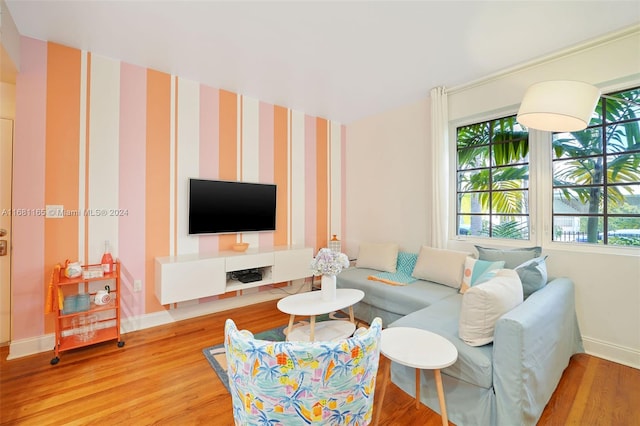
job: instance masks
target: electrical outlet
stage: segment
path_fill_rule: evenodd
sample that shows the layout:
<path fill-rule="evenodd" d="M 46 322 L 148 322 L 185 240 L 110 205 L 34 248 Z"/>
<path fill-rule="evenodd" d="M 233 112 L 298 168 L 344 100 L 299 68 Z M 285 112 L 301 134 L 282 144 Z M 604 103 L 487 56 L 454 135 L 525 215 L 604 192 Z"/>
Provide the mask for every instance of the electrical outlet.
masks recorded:
<path fill-rule="evenodd" d="M 142 281 L 138 279 L 135 279 L 133 283 L 133 289 L 135 292 L 139 292 L 142 291 Z"/>

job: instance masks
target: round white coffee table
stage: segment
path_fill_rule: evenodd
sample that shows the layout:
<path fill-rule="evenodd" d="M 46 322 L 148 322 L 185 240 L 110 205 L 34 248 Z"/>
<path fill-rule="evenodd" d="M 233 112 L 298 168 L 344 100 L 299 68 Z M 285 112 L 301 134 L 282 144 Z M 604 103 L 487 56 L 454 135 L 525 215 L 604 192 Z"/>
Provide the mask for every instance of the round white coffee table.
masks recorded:
<path fill-rule="evenodd" d="M 353 311 L 353 305 L 361 300 L 364 296 L 364 292 L 356 289 L 336 289 L 336 299 L 329 301 L 322 300 L 320 291 L 314 291 L 288 296 L 280 300 L 277 304 L 279 310 L 290 315 L 287 333 L 287 340 L 307 341 L 324 340 L 332 340 L 350 336 L 355 330 L 355 321 Z M 349 307 L 350 321 L 341 320 L 323 321 L 315 324 L 315 316 L 329 313 Z M 310 316 L 310 325 L 292 328 L 296 316 Z"/>
<path fill-rule="evenodd" d="M 392 327 L 383 330 L 381 340 L 381 353 L 390 360 L 407 366 L 416 368 L 416 409 L 420 403 L 420 369 L 433 369 L 435 378 L 443 425 L 448 425 L 448 420 L 440 370 L 455 363 L 458 356 L 457 350 L 452 343 L 440 335 L 421 329 L 409 327 Z M 389 362 L 383 375 L 382 393 L 378 407 L 378 414 L 380 411 L 390 374 L 389 367 Z"/>

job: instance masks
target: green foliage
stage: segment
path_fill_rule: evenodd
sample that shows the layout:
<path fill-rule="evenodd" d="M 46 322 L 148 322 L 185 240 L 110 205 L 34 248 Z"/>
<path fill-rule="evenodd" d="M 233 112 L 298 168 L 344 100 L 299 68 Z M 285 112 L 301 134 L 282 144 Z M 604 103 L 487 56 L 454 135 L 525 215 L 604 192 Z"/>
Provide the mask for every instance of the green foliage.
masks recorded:
<path fill-rule="evenodd" d="M 625 206 L 626 196 L 634 194 L 634 187 L 624 183 L 635 184 L 640 183 L 640 141 L 640 120 L 639 122 L 640 107 L 631 103 L 602 98 L 597 106 L 589 128 L 579 132 L 553 134 L 553 152 L 556 163 L 553 179 L 554 186 L 561 191 L 564 198 L 568 200 L 574 199 L 588 206 L 588 213 L 596 215 L 605 210 L 603 204 L 606 198 L 608 211 L 612 212 Z M 586 232 L 588 243 L 599 243 L 599 233 L 617 229 L 615 217 L 609 218 L 607 229 L 603 229 L 602 216 L 584 218 L 580 223 L 581 230 Z M 640 97 L 640 88 L 619 93 L 614 96 L 637 102 Z M 624 185 L 609 185 L 613 183 L 621 183 Z M 612 238 L 609 244 L 614 244 Z"/>
<path fill-rule="evenodd" d="M 528 239 L 528 224 L 515 221 L 506 221 L 493 226 L 492 238 L 493 237 L 511 239 Z"/>
<path fill-rule="evenodd" d="M 458 187 L 461 192 L 472 192 L 479 204 L 471 206 L 473 214 L 488 210 L 494 218 L 499 214 L 521 214 L 528 211 L 528 182 L 529 178 L 528 157 L 529 152 L 528 131 L 517 122 L 515 116 L 459 127 L 457 134 L 458 162 L 459 171 L 470 170 L 469 172 L 459 173 Z M 511 235 L 515 238 L 521 238 L 522 232 L 511 233 L 504 231 L 505 235 Z M 488 236 L 488 227 L 481 232 Z M 523 224 L 527 229 L 528 236 L 528 224 Z"/>
<path fill-rule="evenodd" d="M 631 246 L 640 247 L 640 237 L 610 237 L 608 241 L 609 245 L 626 246 Z"/>
<path fill-rule="evenodd" d="M 625 102 L 602 98 L 596 108 L 589 128 L 578 132 L 554 134 L 552 148 L 555 162 L 553 184 L 566 200 L 575 200 L 588 207 L 588 212 L 596 216 L 581 220 L 580 229 L 587 234 L 588 241 L 594 243 L 602 242 L 598 234 L 603 232 L 603 221 L 604 201 L 608 212 L 631 215 L 624 218 L 608 217 L 608 229 L 638 229 L 640 225 L 629 227 L 629 218 L 640 214 L 639 209 L 628 204 L 630 194 L 634 194 L 640 182 L 640 106 Z M 459 127 L 457 137 L 457 149 L 459 172 L 459 191 L 473 193 L 477 198 L 478 202 L 471 212 L 489 211 L 493 218 L 504 215 L 528 212 L 528 156 L 529 152 L 528 131 L 517 123 L 515 116 Z M 514 238 L 528 238 L 528 222 L 506 221 L 494 226 L 491 237 Z M 623 98 L 638 103 L 640 99 L 640 87 L 615 94 L 619 98 Z M 611 237 L 609 244 L 638 245 L 635 238 L 625 237 Z M 483 223 L 482 235 L 489 236 L 488 223 Z"/>

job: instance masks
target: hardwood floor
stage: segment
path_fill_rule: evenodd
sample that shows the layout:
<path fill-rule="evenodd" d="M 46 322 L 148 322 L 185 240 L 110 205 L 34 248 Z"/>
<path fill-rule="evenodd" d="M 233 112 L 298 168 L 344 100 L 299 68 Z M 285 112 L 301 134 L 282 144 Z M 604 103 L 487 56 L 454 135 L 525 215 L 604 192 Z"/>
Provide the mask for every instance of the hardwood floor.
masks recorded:
<path fill-rule="evenodd" d="M 202 354 L 202 348 L 223 342 L 223 325 L 226 318 L 233 318 L 239 327 L 259 332 L 287 323 L 289 317 L 277 310 L 275 300 L 239 309 L 214 314 L 124 335 L 125 346 L 119 349 L 114 341 L 62 353 L 60 364 L 53 366 L 49 364 L 53 351 L 7 362 L 8 347 L 0 348 L 0 423 L 10 425 L 110 424 L 144 425 L 148 424 L 177 425 L 197 424 L 232 425 L 231 398 Z M 575 355 L 540 420 L 539 425 L 640 425 L 640 370 L 635 369 L 587 355 Z M 440 416 L 423 405 L 417 410 L 412 398 L 390 382 L 385 398 L 381 425 L 441 425 Z"/>

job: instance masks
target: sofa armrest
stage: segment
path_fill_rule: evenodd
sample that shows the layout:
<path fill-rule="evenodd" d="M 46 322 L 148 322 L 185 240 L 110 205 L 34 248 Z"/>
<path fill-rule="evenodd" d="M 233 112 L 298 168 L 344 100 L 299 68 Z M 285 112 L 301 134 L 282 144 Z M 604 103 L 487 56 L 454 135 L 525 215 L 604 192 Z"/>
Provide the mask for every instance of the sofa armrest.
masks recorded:
<path fill-rule="evenodd" d="M 493 382 L 496 395 L 497 425 L 508 424 L 535 425 L 559 382 L 562 374 L 573 354 L 584 351 L 575 310 L 574 285 L 569 278 L 555 278 L 540 290 L 534 293 L 521 304 L 500 318 L 496 324 L 493 348 Z"/>

